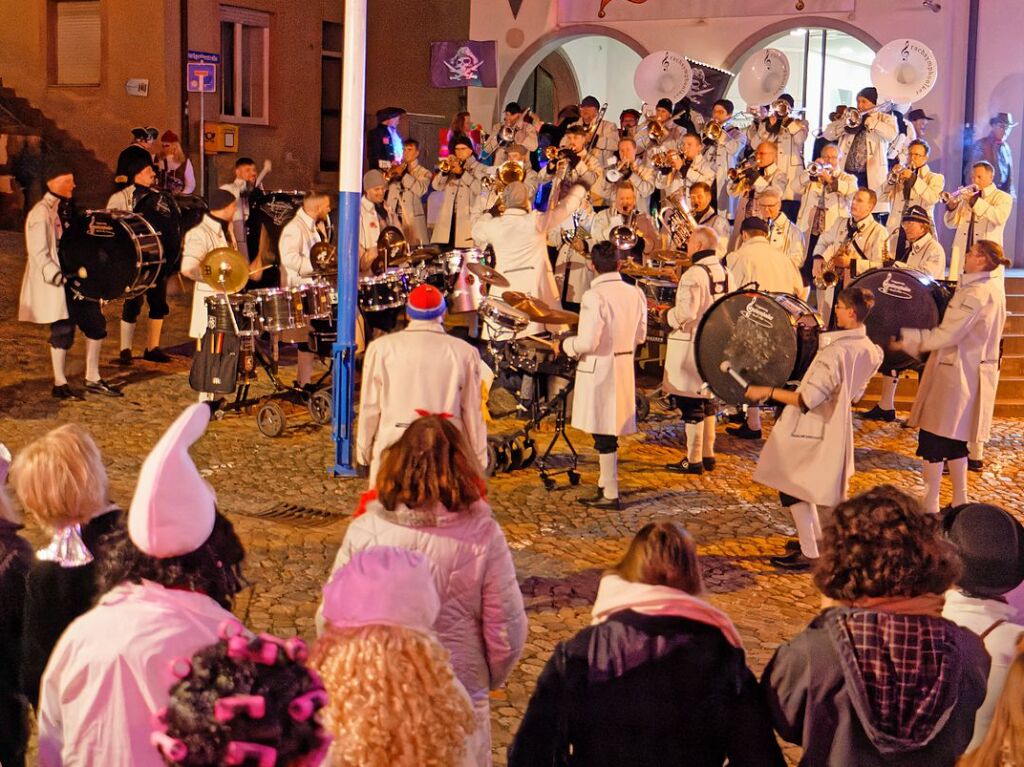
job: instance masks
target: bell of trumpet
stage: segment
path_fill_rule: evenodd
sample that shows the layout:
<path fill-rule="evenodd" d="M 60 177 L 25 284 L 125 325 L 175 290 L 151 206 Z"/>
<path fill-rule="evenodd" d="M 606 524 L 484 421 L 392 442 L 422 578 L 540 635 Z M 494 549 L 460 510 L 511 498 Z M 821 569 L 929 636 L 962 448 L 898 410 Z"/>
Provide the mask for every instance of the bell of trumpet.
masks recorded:
<path fill-rule="evenodd" d="M 210 251 L 205 255 L 200 263 L 199 269 L 200 279 L 205 283 L 219 292 L 232 294 L 238 292 L 244 288 L 249 279 L 249 262 L 246 256 L 236 249 L 228 247 L 220 247 Z"/>
<path fill-rule="evenodd" d="M 708 123 L 702 135 L 702 140 L 717 143 L 724 132 L 723 126 L 716 122 L 713 121 Z"/>
<path fill-rule="evenodd" d="M 940 201 L 947 206 L 953 203 L 958 203 L 966 197 L 972 196 L 978 192 L 978 187 L 974 184 L 970 184 L 959 188 L 951 192 L 945 191 L 941 192 L 939 196 Z"/>

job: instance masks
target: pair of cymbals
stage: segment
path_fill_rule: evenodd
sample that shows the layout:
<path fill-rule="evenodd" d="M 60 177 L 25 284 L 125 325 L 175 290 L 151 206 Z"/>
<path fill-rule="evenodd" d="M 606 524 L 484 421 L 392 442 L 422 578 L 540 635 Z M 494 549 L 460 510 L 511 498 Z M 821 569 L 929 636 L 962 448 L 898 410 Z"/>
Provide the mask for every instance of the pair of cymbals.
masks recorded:
<path fill-rule="evenodd" d="M 507 291 L 502 294 L 502 299 L 512 306 L 528 315 L 531 320 L 545 324 L 572 325 L 578 324 L 580 316 L 576 313 L 549 307 L 544 301 L 517 291 Z"/>
<path fill-rule="evenodd" d="M 468 271 L 486 284 L 501 288 L 510 286 L 509 281 L 500 273 L 484 264 L 476 262 L 469 262 L 466 265 Z"/>

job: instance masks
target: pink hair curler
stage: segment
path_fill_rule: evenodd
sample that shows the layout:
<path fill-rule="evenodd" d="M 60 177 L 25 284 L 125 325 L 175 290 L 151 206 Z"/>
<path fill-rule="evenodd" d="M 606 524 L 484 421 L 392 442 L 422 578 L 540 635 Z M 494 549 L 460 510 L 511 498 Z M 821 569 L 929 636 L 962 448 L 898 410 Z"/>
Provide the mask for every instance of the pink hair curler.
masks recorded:
<path fill-rule="evenodd" d="M 229 619 L 222 622 L 218 628 L 218 636 L 221 640 L 228 641 L 234 637 L 243 635 L 245 631 L 243 624 L 236 620 Z"/>
<path fill-rule="evenodd" d="M 266 701 L 262 696 L 250 695 L 237 695 L 222 698 L 216 701 L 214 709 L 214 718 L 221 723 L 230 721 L 241 711 L 245 713 L 251 718 L 260 719 L 265 716 L 266 708 Z"/>
<path fill-rule="evenodd" d="M 268 666 L 274 665 L 277 661 L 279 652 L 283 649 L 279 645 L 275 637 L 276 641 L 264 640 L 260 637 L 255 648 L 250 647 L 250 659 L 255 662 Z"/>
<path fill-rule="evenodd" d="M 243 660 L 249 660 L 251 656 L 249 645 L 249 641 L 243 636 L 234 636 L 227 640 L 227 653 L 228 657 L 236 661 Z"/>
<path fill-rule="evenodd" d="M 305 663 L 308 659 L 309 655 L 308 646 L 304 640 L 299 637 L 292 637 L 285 642 L 285 652 L 291 660 L 300 663 Z"/>
<path fill-rule="evenodd" d="M 168 725 L 167 714 L 168 716 L 168 707 L 165 706 L 153 713 L 151 717 L 151 723 L 155 729 L 156 728 L 165 731 Z"/>
<path fill-rule="evenodd" d="M 176 679 L 181 680 L 186 678 L 192 673 L 192 663 L 190 658 L 186 657 L 179 657 L 170 662 L 168 667 L 171 675 Z"/>
<path fill-rule="evenodd" d="M 189 753 L 188 748 L 184 742 L 178 739 L 168 736 L 165 732 L 155 731 L 150 736 L 151 745 L 155 746 L 161 753 L 166 758 L 174 762 L 179 762 L 185 759 Z"/>
<path fill-rule="evenodd" d="M 319 708 L 325 706 L 328 700 L 328 696 L 325 690 L 320 689 L 308 692 L 292 700 L 288 706 L 288 712 L 292 719 L 300 722 L 308 720 L 315 712 Z"/>
<path fill-rule="evenodd" d="M 232 741 L 228 743 L 223 761 L 224 765 L 243 765 L 249 758 L 256 758 L 258 767 L 274 767 L 277 759 L 277 751 L 269 746 L 248 742 Z"/>

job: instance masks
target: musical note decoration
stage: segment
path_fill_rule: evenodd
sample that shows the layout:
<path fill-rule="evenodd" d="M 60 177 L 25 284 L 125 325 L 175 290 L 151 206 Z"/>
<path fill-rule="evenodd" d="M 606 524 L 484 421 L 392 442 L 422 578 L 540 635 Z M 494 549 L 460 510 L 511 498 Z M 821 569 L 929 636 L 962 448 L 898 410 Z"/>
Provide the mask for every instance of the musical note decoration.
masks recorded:
<path fill-rule="evenodd" d="M 523 0 L 509 0 L 510 7 L 514 19 L 517 19 L 519 11 L 523 3 Z"/>
<path fill-rule="evenodd" d="M 601 0 L 601 4 L 598 13 L 598 18 L 604 18 L 606 14 L 606 6 L 610 4 L 613 0 Z M 647 2 L 647 0 L 627 0 L 630 2 L 638 5 Z"/>

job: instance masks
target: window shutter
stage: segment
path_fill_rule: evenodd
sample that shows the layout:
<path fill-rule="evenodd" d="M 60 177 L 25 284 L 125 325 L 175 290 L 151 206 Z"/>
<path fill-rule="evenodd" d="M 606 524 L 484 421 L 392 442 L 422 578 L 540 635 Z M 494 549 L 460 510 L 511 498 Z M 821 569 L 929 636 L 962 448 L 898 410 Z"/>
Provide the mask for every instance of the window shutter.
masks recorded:
<path fill-rule="evenodd" d="M 101 35 L 100 6 L 99 0 L 61 2 L 57 4 L 57 85 L 100 85 Z"/>

